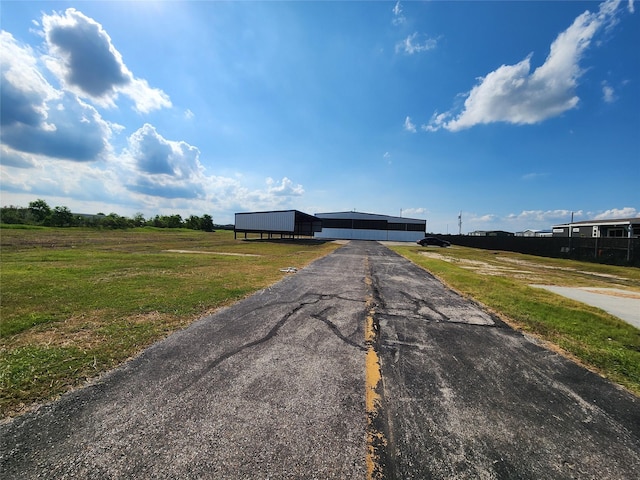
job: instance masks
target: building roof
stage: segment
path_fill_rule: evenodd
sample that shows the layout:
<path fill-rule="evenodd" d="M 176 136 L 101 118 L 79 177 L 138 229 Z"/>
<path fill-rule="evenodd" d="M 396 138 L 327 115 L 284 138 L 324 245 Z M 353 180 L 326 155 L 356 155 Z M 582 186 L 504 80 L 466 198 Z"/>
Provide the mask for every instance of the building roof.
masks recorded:
<path fill-rule="evenodd" d="M 303 221 L 307 222 L 311 222 L 318 221 L 316 217 L 294 209 L 288 210 L 279 210 L 265 211 L 243 212 L 238 212 L 234 215 L 250 215 L 257 214 L 280 213 L 286 213 L 293 212 L 295 215 L 295 221 L 298 222 Z"/>
<path fill-rule="evenodd" d="M 426 223 L 426 220 L 422 219 L 416 219 L 412 218 L 383 215 L 359 212 L 351 211 L 345 212 L 318 213 L 314 215 L 319 218 L 338 219 L 372 220 L 381 220 L 393 223 Z"/>
<path fill-rule="evenodd" d="M 582 221 L 577 221 L 554 225 L 556 227 L 582 225 L 586 226 L 591 225 L 614 225 L 635 224 L 640 223 L 640 217 L 633 218 L 613 219 L 592 220 Z"/>

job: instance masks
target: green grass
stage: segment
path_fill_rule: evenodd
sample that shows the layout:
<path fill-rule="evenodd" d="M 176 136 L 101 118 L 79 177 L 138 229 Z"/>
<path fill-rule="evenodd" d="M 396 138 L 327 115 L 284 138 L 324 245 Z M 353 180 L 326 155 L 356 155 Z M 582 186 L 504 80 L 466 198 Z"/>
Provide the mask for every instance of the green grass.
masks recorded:
<path fill-rule="evenodd" d="M 601 310 L 560 296 L 539 288 L 532 288 L 530 284 L 546 284 L 622 288 L 636 292 L 640 292 L 640 269 L 629 267 L 615 267 L 602 265 L 459 247 L 447 249 L 426 249 L 402 246 L 391 248 L 431 272 L 455 290 L 484 304 L 514 326 L 559 347 L 585 365 L 640 395 L 640 330 Z"/>
<path fill-rule="evenodd" d="M 34 403 L 50 399 L 117 365 L 159 339 L 220 307 L 236 301 L 285 277 L 279 268 L 291 266 L 301 267 L 337 248 L 336 244 L 310 240 L 292 241 L 233 240 L 233 232 L 225 231 L 210 233 L 187 230 L 144 228 L 119 231 L 72 228 L 63 229 L 49 228 L 26 229 L 1 227 L 0 232 L 0 416 L 16 414 Z M 195 253 L 174 253 L 167 250 L 187 250 Z M 215 253 L 233 253 L 239 256 L 221 255 Z"/>
<path fill-rule="evenodd" d="M 118 231 L 72 228 L 12 228 L 2 225 L 0 231 L 0 416 L 19 414 L 34 403 L 50 399 L 123 362 L 147 346 L 212 311 L 276 282 L 285 275 L 278 269 L 290 266 L 301 267 L 335 249 L 337 244 L 312 241 L 286 241 L 234 240 L 232 231 L 208 232 L 146 228 Z M 639 394 L 640 390 L 640 331 L 598 309 L 528 286 L 533 283 L 579 286 L 613 286 L 640 291 L 640 269 L 617 267 L 458 247 L 438 249 L 403 246 L 392 248 L 438 276 L 450 286 L 488 306 L 523 331 L 534 334 L 558 346 L 592 368 Z M 420 254 L 426 251 L 446 255 L 448 262 Z M 166 250 L 186 250 L 210 253 L 171 253 Z M 218 255 L 214 252 L 258 255 L 254 256 Z"/>

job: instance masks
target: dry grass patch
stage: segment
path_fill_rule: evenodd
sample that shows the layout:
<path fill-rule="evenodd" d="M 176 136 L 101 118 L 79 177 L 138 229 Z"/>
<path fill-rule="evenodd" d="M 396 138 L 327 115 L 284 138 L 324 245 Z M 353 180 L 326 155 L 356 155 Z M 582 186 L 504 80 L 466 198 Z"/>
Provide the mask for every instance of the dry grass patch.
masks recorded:
<path fill-rule="evenodd" d="M 234 240 L 232 231 L 210 233 L 186 230 L 134 229 L 127 231 L 107 231 L 67 228 L 14 229 L 2 227 L 0 231 L 2 300 L 0 309 L 0 415 L 5 416 L 23 412 L 36 402 L 48 400 L 119 364 L 165 336 L 284 277 L 280 268 L 292 265 L 300 268 L 337 248 L 337 244 L 310 240 L 290 241 L 252 241 Z"/>

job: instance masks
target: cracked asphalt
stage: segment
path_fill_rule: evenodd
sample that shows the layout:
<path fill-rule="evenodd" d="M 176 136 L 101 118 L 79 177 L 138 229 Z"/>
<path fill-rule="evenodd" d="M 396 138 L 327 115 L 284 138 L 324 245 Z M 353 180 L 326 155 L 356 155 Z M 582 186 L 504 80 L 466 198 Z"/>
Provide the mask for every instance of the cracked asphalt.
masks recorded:
<path fill-rule="evenodd" d="M 591 478 L 623 479 L 640 478 L 640 399 L 515 332 L 483 309 L 447 289 L 426 272 L 376 242 L 352 242 L 267 289 L 199 321 L 146 350 L 141 355 L 89 385 L 35 411 L 0 425 L 0 472 L 3 478 L 173 479 L 316 478 L 560 479 Z M 376 412 L 365 414 L 365 364 L 371 344 L 377 355 L 381 379 L 376 385 Z M 377 429 L 373 472 L 369 471 L 366 459 L 371 446 L 371 424 Z M 372 319 L 375 338 L 365 343 L 365 321 Z"/>

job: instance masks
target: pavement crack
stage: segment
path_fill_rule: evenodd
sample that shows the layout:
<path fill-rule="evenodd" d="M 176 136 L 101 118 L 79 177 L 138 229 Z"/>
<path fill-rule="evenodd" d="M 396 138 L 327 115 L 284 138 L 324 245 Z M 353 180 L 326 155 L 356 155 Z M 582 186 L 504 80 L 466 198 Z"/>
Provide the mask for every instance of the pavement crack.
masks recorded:
<path fill-rule="evenodd" d="M 366 433 L 367 452 L 365 458 L 367 469 L 367 480 L 395 479 L 395 460 L 392 456 L 393 446 L 390 434 L 391 430 L 385 406 L 384 385 L 381 360 L 379 354 L 381 343 L 380 325 L 377 307 L 387 308 L 381 295 L 379 287 L 379 279 L 373 274 L 368 254 L 365 258 L 365 282 L 369 290 L 366 303 L 365 334 L 366 355 L 365 364 L 365 387 Z"/>
<path fill-rule="evenodd" d="M 417 317 L 426 318 L 430 320 L 443 321 L 449 321 L 451 320 L 448 316 L 438 309 L 434 303 L 424 299 L 413 297 L 405 292 L 401 291 L 399 293 L 406 298 L 409 302 L 413 304 L 413 312 Z M 425 308 L 432 312 L 441 317 L 442 318 L 431 318 L 423 312 Z"/>
<path fill-rule="evenodd" d="M 285 315 L 271 328 L 267 334 L 260 338 L 242 345 L 238 347 L 228 351 L 217 357 L 206 365 L 186 386 L 182 387 L 179 391 L 181 393 L 197 383 L 211 371 L 225 361 L 247 349 L 264 343 L 272 339 L 287 322 L 292 316 L 306 306 L 318 303 L 322 299 L 319 297 L 312 301 L 302 302 Z"/>
<path fill-rule="evenodd" d="M 321 321 L 328 326 L 331 331 L 341 340 L 347 344 L 360 350 L 361 351 L 368 351 L 364 346 L 354 341 L 342 334 L 342 333 L 336 325 L 327 318 L 327 312 L 333 307 L 328 307 L 316 314 L 312 314 L 311 317 Z"/>

